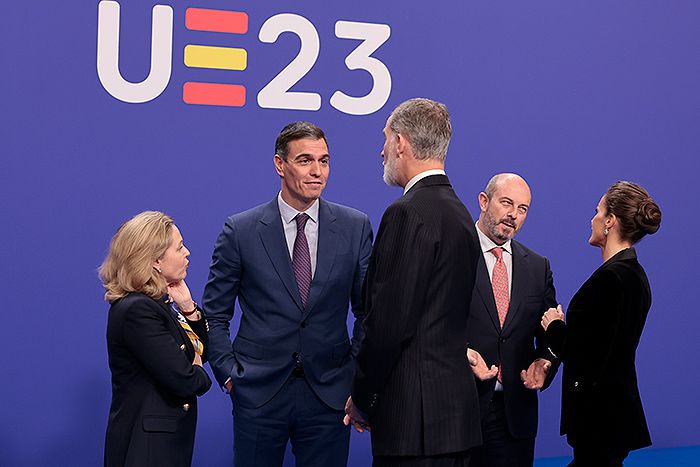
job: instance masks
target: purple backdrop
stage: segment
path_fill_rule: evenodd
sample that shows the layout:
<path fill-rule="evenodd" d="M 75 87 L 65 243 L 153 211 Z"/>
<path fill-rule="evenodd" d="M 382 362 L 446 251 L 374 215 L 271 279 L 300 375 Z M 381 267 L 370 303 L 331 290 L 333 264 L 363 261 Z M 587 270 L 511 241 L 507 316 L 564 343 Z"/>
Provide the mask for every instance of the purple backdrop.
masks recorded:
<path fill-rule="evenodd" d="M 616 179 L 631 179 L 645 185 L 661 206 L 665 217 L 660 232 L 637 248 L 653 287 L 654 303 L 637 357 L 640 386 L 655 447 L 700 444 L 700 405 L 692 390 L 700 384 L 697 306 L 688 289 L 694 285 L 698 258 L 694 242 L 700 223 L 694 209 L 700 200 L 694 187 L 700 149 L 700 28 L 700 4 L 691 0 L 658 1 L 418 2 L 377 1 L 331 2 L 316 0 L 297 2 L 200 0 L 196 2 L 165 1 L 173 11 L 172 73 L 163 93 L 143 104 L 125 103 L 109 94 L 97 74 L 98 1 L 60 2 L 12 0 L 0 16 L 1 135 L 0 208 L 2 213 L 0 277 L 6 353 L 0 392 L 0 464 L 11 466 L 93 466 L 101 463 L 110 392 L 105 343 L 106 305 L 95 273 L 118 224 L 144 209 L 160 209 L 174 216 L 192 253 L 188 282 L 197 298 L 203 289 L 213 244 L 226 216 L 271 199 L 280 185 L 272 164 L 274 137 L 285 123 L 302 118 L 326 129 L 332 154 L 331 177 L 325 197 L 368 212 L 376 229 L 384 208 L 401 193 L 381 182 L 381 130 L 392 107 L 409 97 L 424 96 L 446 102 L 452 113 L 454 133 L 446 167 L 454 186 L 474 215 L 477 194 L 493 173 L 513 170 L 523 175 L 533 188 L 533 207 L 519 239 L 552 260 L 559 300 L 566 306 L 575 290 L 601 262 L 600 252 L 587 246 L 590 218 L 601 194 Z M 288 32 L 271 44 L 257 38 L 265 21 L 283 12 L 307 18 L 319 38 L 319 57 L 291 90 L 318 93 L 322 99 L 319 111 L 260 108 L 256 94 L 311 42 Z M 336 90 L 358 97 L 370 93 L 376 83 L 366 70 L 348 71 L 343 61 L 362 41 L 339 38 L 334 26 L 338 20 L 390 26 L 390 36 L 373 54 L 391 73 L 390 95 L 365 102 L 366 115 L 351 115 L 330 105 Z M 152 1 L 124 0 L 121 4 L 120 72 L 127 81 L 141 82 L 149 75 Z M 202 398 L 194 465 L 228 465 L 232 456 L 232 424 L 229 399 L 215 388 Z M 242 71 L 189 68 L 182 61 L 187 44 L 245 48 L 248 66 Z M 185 29 L 185 10 L 190 7 L 247 12 L 248 32 L 238 35 Z M 183 83 L 191 81 L 245 85 L 247 102 L 241 107 L 184 104 Z M 542 397 L 537 456 L 562 455 L 570 451 L 558 434 L 559 379 Z M 369 438 L 353 435 L 350 465 L 368 465 Z"/>

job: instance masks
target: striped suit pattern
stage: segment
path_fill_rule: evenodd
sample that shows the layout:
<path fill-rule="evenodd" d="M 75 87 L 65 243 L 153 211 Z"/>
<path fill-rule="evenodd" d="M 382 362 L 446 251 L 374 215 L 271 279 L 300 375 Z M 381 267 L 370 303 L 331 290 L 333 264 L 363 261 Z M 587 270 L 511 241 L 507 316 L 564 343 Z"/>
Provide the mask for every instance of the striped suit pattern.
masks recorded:
<path fill-rule="evenodd" d="M 474 377 L 465 359 L 469 310 L 480 250 L 472 218 L 453 190 L 446 175 L 432 175 L 422 179 L 384 212 L 370 261 L 364 287 L 365 307 L 368 313 L 364 323 L 365 335 L 358 357 L 352 395 L 355 405 L 370 416 L 373 456 L 433 456 L 465 451 L 481 443 L 479 408 Z"/>

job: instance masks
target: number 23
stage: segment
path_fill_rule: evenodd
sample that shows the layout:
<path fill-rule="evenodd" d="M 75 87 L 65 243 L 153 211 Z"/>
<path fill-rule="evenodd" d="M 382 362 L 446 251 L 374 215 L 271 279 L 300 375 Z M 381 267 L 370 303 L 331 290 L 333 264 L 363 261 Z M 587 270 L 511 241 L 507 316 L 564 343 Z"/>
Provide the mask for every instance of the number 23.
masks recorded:
<path fill-rule="evenodd" d="M 306 92 L 294 92 L 288 91 L 311 70 L 319 55 L 320 43 L 317 31 L 309 20 L 300 15 L 285 13 L 270 17 L 262 26 L 259 33 L 259 40 L 266 43 L 274 43 L 283 32 L 292 32 L 300 38 L 301 46 L 298 55 L 257 94 L 258 105 L 263 108 L 305 110 L 318 111 L 321 106 L 321 97 L 318 93 Z M 360 40 L 364 41 L 346 57 L 345 64 L 349 70 L 366 70 L 373 78 L 373 87 L 367 95 L 360 97 L 349 96 L 341 91 L 335 91 L 330 100 L 330 104 L 339 111 L 353 115 L 367 115 L 380 109 L 388 100 L 391 90 L 391 75 L 385 64 L 370 55 L 389 39 L 391 32 L 389 25 L 344 21 L 337 21 L 335 27 L 336 38 Z"/>

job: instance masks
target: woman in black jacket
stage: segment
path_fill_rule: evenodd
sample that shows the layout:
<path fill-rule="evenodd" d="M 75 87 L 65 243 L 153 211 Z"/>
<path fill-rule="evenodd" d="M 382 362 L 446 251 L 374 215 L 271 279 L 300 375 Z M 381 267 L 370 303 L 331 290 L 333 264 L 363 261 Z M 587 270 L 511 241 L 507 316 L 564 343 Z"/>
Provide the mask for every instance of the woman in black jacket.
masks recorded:
<path fill-rule="evenodd" d="M 612 185 L 601 199 L 591 222 L 592 232 L 588 243 L 601 248 L 604 262 L 581 287 L 571 300 L 565 322 L 561 307 L 548 309 L 541 320 L 551 349 L 563 362 L 561 433 L 566 434 L 568 443 L 573 447 L 574 459 L 570 466 L 593 466 L 598 467 L 621 466 L 630 451 L 652 445 L 637 385 L 635 354 L 651 302 L 649 282 L 633 247 L 641 238 L 658 230 L 661 219 L 660 209 L 643 188 L 633 183 L 622 181 Z"/>
<path fill-rule="evenodd" d="M 105 298 L 111 303 L 107 328 L 109 364 L 112 375 L 112 399 L 106 436 L 104 463 L 106 467 L 191 466 L 197 411 L 197 396 L 204 394 L 212 383 L 202 366 L 207 346 L 207 325 L 185 282 L 189 252 L 183 243 L 181 234 L 171 218 L 160 212 L 148 211 L 136 216 L 122 225 L 111 241 L 109 252 L 99 271 L 106 291 Z"/>

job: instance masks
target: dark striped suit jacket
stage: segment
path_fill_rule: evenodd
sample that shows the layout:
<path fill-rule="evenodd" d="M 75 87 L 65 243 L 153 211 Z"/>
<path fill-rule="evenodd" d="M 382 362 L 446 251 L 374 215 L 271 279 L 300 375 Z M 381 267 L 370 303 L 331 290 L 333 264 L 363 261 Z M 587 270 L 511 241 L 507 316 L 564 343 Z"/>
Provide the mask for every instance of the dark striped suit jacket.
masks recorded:
<path fill-rule="evenodd" d="M 358 356 L 352 395 L 355 405 L 370 415 L 372 446 L 374 456 L 428 456 L 463 451 L 481 443 L 479 408 L 474 377 L 465 359 L 469 310 L 479 251 L 478 241 L 472 218 L 453 190 L 446 175 L 435 175 L 424 178 L 387 209 L 382 219 L 370 261 L 364 286 L 365 308 L 368 314 L 364 323 L 366 334 Z"/>

